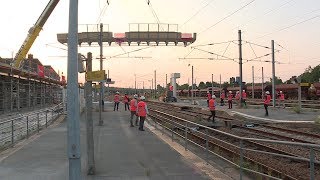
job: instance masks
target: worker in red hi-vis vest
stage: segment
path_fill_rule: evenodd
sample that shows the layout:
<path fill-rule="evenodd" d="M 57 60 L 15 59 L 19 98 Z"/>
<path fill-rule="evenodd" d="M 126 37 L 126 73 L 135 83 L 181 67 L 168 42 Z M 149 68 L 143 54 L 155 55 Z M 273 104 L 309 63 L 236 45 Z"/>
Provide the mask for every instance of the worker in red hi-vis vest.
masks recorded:
<path fill-rule="evenodd" d="M 129 105 L 129 98 L 127 94 L 125 92 L 125 95 L 123 99 L 123 100 L 125 107 L 125 111 L 127 111 L 127 109 L 130 110 Z"/>
<path fill-rule="evenodd" d="M 142 96 L 140 98 L 141 101 L 138 104 L 138 115 L 140 119 L 139 124 L 139 129 L 140 131 L 144 131 L 144 122 L 146 118 L 147 114 L 149 114 L 146 102 L 145 103 L 145 98 L 146 97 Z"/>
<path fill-rule="evenodd" d="M 232 109 L 232 97 L 233 99 L 232 91 L 229 91 L 228 96 L 228 109 Z"/>
<path fill-rule="evenodd" d="M 212 96 L 208 90 L 207 95 L 207 107 L 209 107 L 209 102 L 212 97 Z"/>
<path fill-rule="evenodd" d="M 285 101 L 285 96 L 283 92 L 281 91 L 280 90 L 279 98 L 280 102 L 279 103 L 279 107 L 283 106 L 281 107 L 285 108 L 284 99 Z"/>
<path fill-rule="evenodd" d="M 242 101 L 245 107 L 247 107 L 246 101 L 247 97 L 247 94 L 245 90 L 243 90 L 242 95 Z"/>
<path fill-rule="evenodd" d="M 212 123 L 213 122 L 215 121 L 215 111 L 216 101 L 215 103 L 216 96 L 214 95 L 212 95 L 212 97 L 209 101 L 209 109 L 211 113 L 212 114 L 208 117 L 208 121 L 210 121 L 210 118 L 213 117 Z"/>
<path fill-rule="evenodd" d="M 138 100 L 137 102 L 138 95 L 136 94 L 132 97 L 134 97 L 130 102 L 130 110 L 131 114 L 130 121 L 130 126 L 133 127 L 134 127 L 133 122 L 133 116 L 136 116 L 135 124 L 137 127 L 138 123 L 138 119 L 137 110 Z"/>
<path fill-rule="evenodd" d="M 268 107 L 270 103 L 271 99 L 271 97 L 269 91 L 266 91 L 266 93 L 264 103 L 265 112 L 265 116 L 269 116 L 268 111 Z"/>
<path fill-rule="evenodd" d="M 114 111 L 117 110 L 118 111 L 119 106 L 120 98 L 119 94 L 121 93 L 117 92 L 116 93 L 114 97 Z"/>

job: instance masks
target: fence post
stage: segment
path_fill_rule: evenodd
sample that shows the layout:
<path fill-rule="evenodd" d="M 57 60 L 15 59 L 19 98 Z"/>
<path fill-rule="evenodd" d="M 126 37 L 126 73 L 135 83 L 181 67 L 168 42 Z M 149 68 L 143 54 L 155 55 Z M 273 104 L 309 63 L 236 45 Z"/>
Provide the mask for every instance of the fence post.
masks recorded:
<path fill-rule="evenodd" d="M 37 130 L 39 134 L 40 128 L 40 122 L 39 113 L 37 113 Z"/>
<path fill-rule="evenodd" d="M 29 138 L 29 119 L 27 115 L 26 119 L 27 119 L 26 123 L 27 129 L 27 138 Z"/>
<path fill-rule="evenodd" d="M 314 167 L 315 155 L 314 150 L 311 146 L 310 149 L 310 180 L 314 180 L 315 178 L 315 174 Z"/>
<path fill-rule="evenodd" d="M 209 137 L 208 132 L 208 130 L 207 127 L 205 133 L 206 131 L 206 150 L 205 148 L 206 152 L 206 161 L 208 164 L 208 158 L 209 160 L 208 155 L 209 151 L 208 140 L 208 135 Z"/>
<path fill-rule="evenodd" d="M 243 172 L 243 166 L 242 168 L 243 164 L 243 141 L 244 140 L 240 139 L 240 180 L 242 180 Z"/>
<path fill-rule="evenodd" d="M 46 110 L 46 129 L 47 127 L 48 122 L 47 118 L 48 110 Z"/>
<path fill-rule="evenodd" d="M 13 146 L 14 142 L 14 122 L 15 121 L 11 120 L 11 143 Z"/>
<path fill-rule="evenodd" d="M 187 133 L 188 127 L 187 121 L 186 120 L 185 127 L 185 150 L 187 150 L 188 141 L 187 137 Z"/>

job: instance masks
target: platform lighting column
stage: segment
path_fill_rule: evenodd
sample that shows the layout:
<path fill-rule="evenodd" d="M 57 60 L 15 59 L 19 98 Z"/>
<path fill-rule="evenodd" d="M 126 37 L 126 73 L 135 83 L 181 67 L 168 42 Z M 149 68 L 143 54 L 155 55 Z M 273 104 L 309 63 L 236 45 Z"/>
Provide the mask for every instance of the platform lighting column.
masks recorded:
<path fill-rule="evenodd" d="M 79 123 L 80 119 L 79 106 L 78 81 L 78 48 L 77 50 L 78 42 L 78 0 L 70 0 L 69 9 L 69 21 L 68 44 L 68 67 L 67 96 L 67 118 L 68 138 L 67 145 L 69 164 L 69 180 L 81 180 L 81 165 L 80 142 L 80 128 Z"/>
<path fill-rule="evenodd" d="M 242 43 L 241 34 L 241 30 L 238 30 L 239 42 L 239 71 L 240 81 L 239 85 L 240 89 L 240 107 L 242 107 L 242 91 L 243 87 L 241 86 L 243 86 L 242 81 L 243 77 L 242 76 Z"/>
<path fill-rule="evenodd" d="M 100 86 L 99 101 L 99 126 L 102 126 L 103 125 L 102 112 L 102 107 L 103 96 L 104 92 L 103 94 L 104 87 L 103 89 L 104 83 L 102 82 L 100 82 Z M 100 71 L 104 70 L 103 69 L 103 43 L 102 39 L 103 33 L 102 35 L 103 29 L 103 25 L 104 24 L 100 23 L 100 38 L 99 42 L 100 48 Z"/>
<path fill-rule="evenodd" d="M 275 59 L 274 44 L 274 40 L 271 41 L 272 57 L 272 91 L 273 107 L 277 106 L 276 105 L 276 95 L 275 80 Z"/>
<path fill-rule="evenodd" d="M 88 163 L 87 172 L 90 176 L 91 175 L 95 174 L 95 170 L 94 151 L 94 147 L 93 128 L 92 109 L 92 81 L 87 81 L 85 84 L 85 92 L 86 112 L 86 121 L 87 141 L 87 157 L 88 155 L 87 162 Z M 87 67 L 87 72 L 91 72 L 92 70 L 92 53 L 89 52 L 87 55 L 86 63 Z"/>
<path fill-rule="evenodd" d="M 252 66 L 252 99 L 254 99 L 254 66 Z"/>

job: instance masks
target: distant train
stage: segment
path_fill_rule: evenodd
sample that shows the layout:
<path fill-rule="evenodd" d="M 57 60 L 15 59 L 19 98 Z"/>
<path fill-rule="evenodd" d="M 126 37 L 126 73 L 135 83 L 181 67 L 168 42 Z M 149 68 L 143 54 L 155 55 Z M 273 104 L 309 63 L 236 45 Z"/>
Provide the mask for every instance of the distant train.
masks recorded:
<path fill-rule="evenodd" d="M 188 90 L 179 90 L 177 91 L 180 97 L 187 97 L 187 96 L 191 97 L 191 93 L 193 92 L 194 93 L 194 97 L 206 97 L 208 91 L 211 93 L 215 94 L 219 99 L 220 95 L 220 92 L 224 91 L 226 93 L 230 91 L 234 94 L 238 91 L 239 91 L 239 87 L 218 88 L 214 87 L 213 86 L 213 90 L 211 87 L 204 89 L 200 89 Z M 309 83 L 302 83 L 301 90 L 302 99 L 311 100 L 316 100 L 320 99 L 320 83 L 315 83 L 311 84 Z M 277 95 L 281 90 L 285 95 L 285 99 L 297 99 L 298 97 L 298 84 L 282 84 L 280 85 L 276 85 L 276 91 Z M 262 86 L 254 86 L 254 90 L 253 88 L 255 98 L 262 98 Z M 247 95 L 250 99 L 252 96 L 252 86 L 244 86 L 243 89 L 247 91 Z M 264 92 L 269 91 L 272 95 L 272 85 L 267 85 L 263 88 Z"/>

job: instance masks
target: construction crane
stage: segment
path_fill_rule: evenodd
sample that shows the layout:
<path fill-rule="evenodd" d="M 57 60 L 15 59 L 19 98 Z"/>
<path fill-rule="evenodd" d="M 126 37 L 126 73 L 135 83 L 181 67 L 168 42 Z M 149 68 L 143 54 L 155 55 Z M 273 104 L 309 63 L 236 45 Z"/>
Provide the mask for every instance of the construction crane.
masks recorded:
<path fill-rule="evenodd" d="M 14 67 L 18 69 L 21 67 L 22 63 L 22 62 L 26 56 L 34 42 L 42 29 L 47 20 L 53 11 L 60 0 L 50 0 L 49 2 L 39 17 L 34 26 L 29 29 L 28 34 L 22 45 L 16 55 L 13 61 L 14 61 Z"/>

